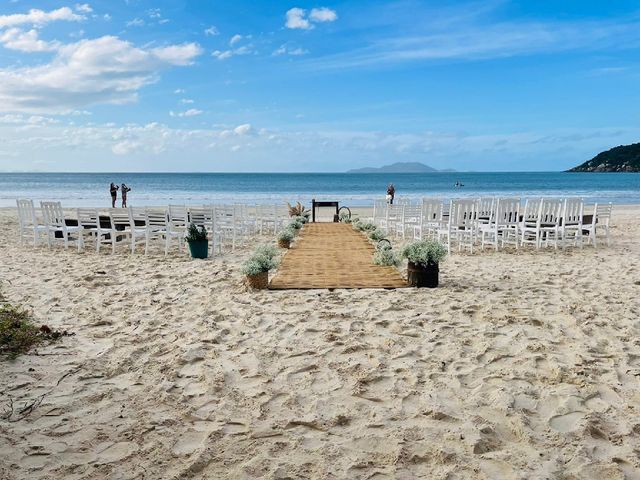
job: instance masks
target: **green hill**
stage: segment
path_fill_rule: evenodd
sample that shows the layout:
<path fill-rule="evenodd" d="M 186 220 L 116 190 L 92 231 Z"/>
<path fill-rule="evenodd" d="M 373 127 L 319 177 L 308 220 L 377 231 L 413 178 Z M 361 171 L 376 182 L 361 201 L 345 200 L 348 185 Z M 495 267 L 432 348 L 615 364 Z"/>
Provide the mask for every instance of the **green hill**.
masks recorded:
<path fill-rule="evenodd" d="M 572 172 L 640 172 L 640 143 L 636 143 L 629 145 L 615 147 L 609 150 L 600 153 L 590 160 L 567 171 Z"/>

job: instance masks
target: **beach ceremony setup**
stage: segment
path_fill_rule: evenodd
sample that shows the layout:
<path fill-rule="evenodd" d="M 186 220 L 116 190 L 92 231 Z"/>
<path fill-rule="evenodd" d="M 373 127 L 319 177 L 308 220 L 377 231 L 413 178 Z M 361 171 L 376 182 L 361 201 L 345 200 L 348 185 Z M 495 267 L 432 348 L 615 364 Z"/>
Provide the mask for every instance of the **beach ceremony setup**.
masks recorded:
<path fill-rule="evenodd" d="M 640 47 L 640 4 L 630 0 L 610 2 L 391 0 L 337 2 L 149 0 L 10 0 L 0 4 L 0 480 L 640 480 L 640 132 L 637 58 Z"/>

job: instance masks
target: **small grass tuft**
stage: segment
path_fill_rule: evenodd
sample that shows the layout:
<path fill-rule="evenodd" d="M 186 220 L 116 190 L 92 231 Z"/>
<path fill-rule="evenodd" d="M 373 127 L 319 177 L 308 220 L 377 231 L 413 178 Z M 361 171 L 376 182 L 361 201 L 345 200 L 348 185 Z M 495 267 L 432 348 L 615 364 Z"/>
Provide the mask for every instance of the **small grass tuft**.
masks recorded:
<path fill-rule="evenodd" d="M 33 324 L 31 313 L 23 308 L 9 304 L 0 293 L 0 359 L 4 357 L 10 360 L 15 359 L 18 355 L 27 353 L 33 347 L 46 342 L 54 341 L 63 336 L 70 335 L 66 331 L 62 332 L 53 330 L 46 325 L 38 327 Z"/>

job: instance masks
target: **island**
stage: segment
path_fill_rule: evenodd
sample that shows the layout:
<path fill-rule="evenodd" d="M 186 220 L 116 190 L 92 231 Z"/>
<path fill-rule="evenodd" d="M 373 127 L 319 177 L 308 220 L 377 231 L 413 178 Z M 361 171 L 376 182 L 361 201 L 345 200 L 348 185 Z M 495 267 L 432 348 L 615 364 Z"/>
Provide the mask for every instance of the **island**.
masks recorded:
<path fill-rule="evenodd" d="M 399 162 L 380 167 L 367 167 L 349 170 L 345 173 L 421 173 L 444 172 L 444 171 L 453 172 L 456 170 L 449 169 L 441 171 L 419 162 Z"/>
<path fill-rule="evenodd" d="M 621 145 L 600 153 L 591 159 L 578 166 L 567 171 L 569 172 L 632 172 L 636 173 L 640 172 L 640 143 L 636 143 L 629 145 Z"/>

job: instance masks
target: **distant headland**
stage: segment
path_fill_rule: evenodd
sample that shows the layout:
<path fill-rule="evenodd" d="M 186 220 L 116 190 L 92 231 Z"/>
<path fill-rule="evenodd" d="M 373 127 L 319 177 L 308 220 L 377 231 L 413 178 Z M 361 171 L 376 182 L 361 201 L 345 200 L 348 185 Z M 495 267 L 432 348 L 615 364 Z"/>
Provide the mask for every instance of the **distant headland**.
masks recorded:
<path fill-rule="evenodd" d="M 456 172 L 452 169 L 438 170 L 419 162 L 398 162 L 392 164 L 380 167 L 367 167 L 349 170 L 345 173 L 419 173 L 442 172 Z"/>
<path fill-rule="evenodd" d="M 591 159 L 567 171 L 570 172 L 640 172 L 640 143 L 636 143 L 630 145 L 618 146 L 606 151 L 600 153 Z"/>

